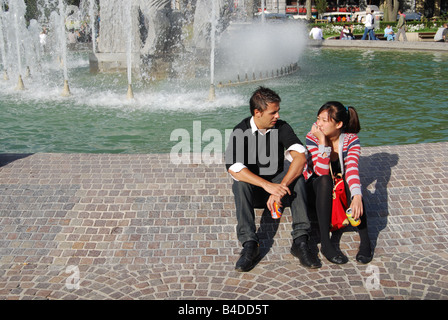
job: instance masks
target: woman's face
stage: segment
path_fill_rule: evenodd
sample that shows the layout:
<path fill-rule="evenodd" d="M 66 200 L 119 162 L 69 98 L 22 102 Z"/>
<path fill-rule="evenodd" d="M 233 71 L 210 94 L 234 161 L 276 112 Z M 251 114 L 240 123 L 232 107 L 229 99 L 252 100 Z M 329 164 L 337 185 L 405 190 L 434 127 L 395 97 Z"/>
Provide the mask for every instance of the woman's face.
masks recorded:
<path fill-rule="evenodd" d="M 316 123 L 318 128 L 322 131 L 325 136 L 328 137 L 339 135 L 343 124 L 342 122 L 337 122 L 328 115 L 328 111 L 324 110 L 318 115 Z"/>

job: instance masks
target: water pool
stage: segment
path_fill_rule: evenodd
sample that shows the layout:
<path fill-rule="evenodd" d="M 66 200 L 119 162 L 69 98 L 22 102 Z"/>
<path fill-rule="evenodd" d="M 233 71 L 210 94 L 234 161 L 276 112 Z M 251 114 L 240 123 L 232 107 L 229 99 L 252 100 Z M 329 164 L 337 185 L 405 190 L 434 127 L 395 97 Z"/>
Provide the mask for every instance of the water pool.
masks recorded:
<path fill-rule="evenodd" d="M 300 72 L 286 77 L 236 87 L 216 89 L 216 101 L 207 101 L 209 86 L 207 80 L 187 81 L 167 81 L 147 84 L 136 82 L 134 86 L 135 101 L 126 99 L 127 80 L 126 75 L 106 74 L 90 74 L 87 53 L 72 53 L 69 68 L 70 88 L 73 96 L 66 98 L 61 97 L 63 77 L 61 72 L 48 76 L 46 82 L 24 79 L 26 91 L 15 91 L 15 81 L 0 80 L 0 153 L 28 153 L 43 152 L 84 153 L 168 153 L 177 142 L 170 139 L 171 133 L 178 128 L 189 131 L 193 140 L 193 123 L 200 123 L 201 130 L 214 129 L 221 131 L 224 138 L 225 129 L 230 129 L 244 117 L 249 115 L 248 102 L 251 93 L 259 85 L 267 86 L 277 91 L 282 98 L 281 117 L 290 123 L 302 141 L 316 117 L 316 110 L 327 100 L 338 100 L 357 109 L 361 120 L 360 140 L 364 146 L 392 145 L 444 141 L 448 140 L 448 101 L 446 97 L 448 61 L 448 54 L 440 52 L 427 52 L 308 48 L 299 59 Z"/>

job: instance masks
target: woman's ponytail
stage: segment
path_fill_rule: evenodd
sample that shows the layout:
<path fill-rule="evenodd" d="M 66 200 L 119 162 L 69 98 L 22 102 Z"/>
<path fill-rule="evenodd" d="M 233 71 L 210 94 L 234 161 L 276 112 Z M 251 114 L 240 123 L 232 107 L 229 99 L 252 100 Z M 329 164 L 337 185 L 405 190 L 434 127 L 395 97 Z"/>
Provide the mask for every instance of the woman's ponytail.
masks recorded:
<path fill-rule="evenodd" d="M 351 107 L 345 107 L 342 103 L 335 101 L 329 101 L 322 106 L 319 110 L 318 115 L 323 111 L 326 110 L 331 118 L 337 122 L 343 122 L 342 131 L 346 133 L 353 133 L 357 134 L 361 129 L 361 128 L 357 112 L 355 108 L 350 106 Z"/>
<path fill-rule="evenodd" d="M 348 116 L 348 120 L 345 127 L 344 132 L 349 133 L 354 133 L 356 134 L 360 132 L 361 128 L 358 115 L 356 109 L 353 107 L 349 106 L 347 109 Z"/>

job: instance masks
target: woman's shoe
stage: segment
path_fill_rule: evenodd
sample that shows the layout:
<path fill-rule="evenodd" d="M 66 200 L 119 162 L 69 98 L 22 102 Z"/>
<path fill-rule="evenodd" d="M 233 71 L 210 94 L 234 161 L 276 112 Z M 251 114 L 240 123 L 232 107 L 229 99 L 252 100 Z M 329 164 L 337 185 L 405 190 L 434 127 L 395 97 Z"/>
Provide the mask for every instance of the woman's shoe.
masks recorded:
<path fill-rule="evenodd" d="M 326 257 L 328 261 L 329 261 L 335 264 L 344 264 L 348 262 L 348 258 L 344 255 L 343 254 L 339 254 L 333 257 Z"/>
<path fill-rule="evenodd" d="M 372 250 L 369 242 L 367 241 L 361 241 L 358 252 L 356 256 L 356 261 L 360 262 L 361 263 L 366 264 L 372 261 L 373 257 L 373 250 Z M 366 244 L 367 242 L 367 246 Z"/>
<path fill-rule="evenodd" d="M 373 258 L 373 254 L 371 252 L 370 256 L 367 256 L 359 252 L 358 253 L 356 256 L 356 261 L 361 262 L 359 263 L 367 264 L 371 262 Z"/>
<path fill-rule="evenodd" d="M 327 260 L 335 264 L 344 264 L 348 262 L 349 261 L 347 257 L 343 254 L 340 252 L 336 252 L 336 255 L 332 255 L 328 254 L 325 253 L 325 249 L 321 247 L 321 251 Z"/>

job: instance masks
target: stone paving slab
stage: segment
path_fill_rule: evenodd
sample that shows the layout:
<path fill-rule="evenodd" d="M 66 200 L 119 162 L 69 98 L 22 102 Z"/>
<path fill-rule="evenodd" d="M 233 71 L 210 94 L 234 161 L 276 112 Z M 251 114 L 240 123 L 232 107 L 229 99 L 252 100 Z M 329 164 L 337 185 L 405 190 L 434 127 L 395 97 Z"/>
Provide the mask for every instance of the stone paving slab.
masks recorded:
<path fill-rule="evenodd" d="M 263 260 L 249 273 L 238 273 L 233 270 L 240 250 L 235 231 L 236 222 L 230 178 L 222 164 L 207 165 L 203 164 L 172 165 L 168 154 L 60 154 L 0 155 L 0 299 L 145 299 L 150 300 L 173 299 L 285 300 L 344 299 L 425 299 L 440 300 L 448 297 L 448 142 L 425 144 L 363 148 L 361 162 L 362 178 L 371 238 L 375 248 L 374 260 L 368 265 L 359 264 L 354 260 L 360 239 L 354 229 L 347 229 L 342 236 L 340 248 L 351 259 L 345 266 L 334 265 L 322 258 L 323 268 L 316 270 L 303 269 L 290 252 L 291 214 L 287 208 L 280 222 L 273 221 L 262 209 L 257 211 Z M 313 232 L 314 249 L 318 249 L 318 234 Z"/>

